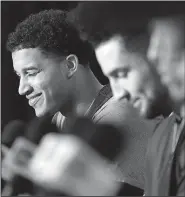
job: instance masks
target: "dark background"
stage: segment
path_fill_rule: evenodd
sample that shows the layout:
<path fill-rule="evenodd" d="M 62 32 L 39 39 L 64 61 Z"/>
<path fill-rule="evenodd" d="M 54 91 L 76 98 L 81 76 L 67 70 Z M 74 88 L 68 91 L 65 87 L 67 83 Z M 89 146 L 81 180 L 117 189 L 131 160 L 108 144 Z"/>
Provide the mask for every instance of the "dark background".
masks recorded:
<path fill-rule="evenodd" d="M 18 88 L 19 82 L 16 76 L 13 71 L 11 53 L 6 50 L 6 43 L 9 32 L 10 33 L 14 30 L 17 24 L 25 19 L 29 15 L 47 9 L 52 9 L 50 8 L 56 9 L 69 10 L 76 7 L 78 3 L 77 1 L 75 2 L 71 1 L 67 2 L 63 1 L 58 2 L 50 1 L 5 1 L 1 3 L 1 129 L 3 130 L 4 126 L 10 121 L 15 119 L 19 119 L 24 121 L 28 121 L 35 116 L 34 111 L 28 104 L 26 99 L 18 94 Z M 96 61 L 94 64 L 94 72 L 98 78 L 102 83 L 107 83 L 106 79 L 103 76 L 100 69 Z"/>

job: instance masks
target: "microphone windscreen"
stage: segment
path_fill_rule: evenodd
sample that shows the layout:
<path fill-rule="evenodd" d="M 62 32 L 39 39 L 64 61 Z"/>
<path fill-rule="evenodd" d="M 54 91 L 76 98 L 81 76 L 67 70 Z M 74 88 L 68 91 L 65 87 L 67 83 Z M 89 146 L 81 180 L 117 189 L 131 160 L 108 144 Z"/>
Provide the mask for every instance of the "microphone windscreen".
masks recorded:
<path fill-rule="evenodd" d="M 12 144 L 16 138 L 24 135 L 25 125 L 26 125 L 23 121 L 19 120 L 14 120 L 12 121 L 5 126 L 3 131 L 1 140 L 2 144 L 3 144 L 8 147 L 10 148 Z"/>
<path fill-rule="evenodd" d="M 5 158 L 6 156 L 6 155 L 12 146 L 15 142 L 18 137 L 23 136 L 24 136 L 24 132 L 26 128 L 26 124 L 23 121 L 19 120 L 13 120 L 5 126 L 3 131 L 2 138 L 2 148 L 4 155 Z M 12 177 L 11 184 L 11 192 L 9 191 L 11 194 L 12 195 L 16 195 L 21 194 L 25 192 L 27 192 L 31 193 L 33 189 L 33 185 L 29 180 L 18 175 L 14 174 Z M 3 174 L 2 173 L 2 177 L 1 182 L 2 180 L 1 187 L 4 192 L 7 185 L 7 183 L 4 179 Z M 6 170 L 9 171 L 10 174 L 12 174 L 11 170 L 9 169 Z M 7 149 L 6 151 L 3 149 Z M 4 170 L 3 168 L 2 170 Z M 7 190 L 6 192 L 8 192 Z"/>
<path fill-rule="evenodd" d="M 44 116 L 40 118 L 35 118 L 29 122 L 28 127 L 26 129 L 25 136 L 27 139 L 35 144 L 39 144 L 39 143 L 43 136 L 49 133 L 53 132 L 57 133 L 59 132 L 58 129 L 55 124 L 52 124 L 51 120 L 53 119 L 49 116 Z"/>

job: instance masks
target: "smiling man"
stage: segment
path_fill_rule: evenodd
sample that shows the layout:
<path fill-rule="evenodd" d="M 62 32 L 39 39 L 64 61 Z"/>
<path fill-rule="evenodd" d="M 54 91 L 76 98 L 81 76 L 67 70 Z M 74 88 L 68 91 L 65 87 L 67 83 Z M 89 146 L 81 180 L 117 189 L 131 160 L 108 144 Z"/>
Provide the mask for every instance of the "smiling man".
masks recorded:
<path fill-rule="evenodd" d="M 66 12 L 58 10 L 47 10 L 39 13 L 31 15 L 26 19 L 22 23 L 18 24 L 14 32 L 10 34 L 7 43 L 7 49 L 12 53 L 13 67 L 15 72 L 19 78 L 20 82 L 18 91 L 20 95 L 25 96 L 28 100 L 29 105 L 34 108 L 36 116 L 41 117 L 45 115 L 53 115 L 59 111 L 66 117 L 69 117 L 79 115 L 84 115 L 90 107 L 95 98 L 101 90 L 109 88 L 109 90 L 106 96 L 111 99 L 111 92 L 109 87 L 103 87 L 92 73 L 89 63 L 91 58 L 95 58 L 92 48 L 85 42 L 81 41 L 76 30 L 66 21 Z"/>
<path fill-rule="evenodd" d="M 163 86 L 161 82 L 158 74 L 149 64 L 143 52 L 139 49 L 136 51 L 130 51 L 127 47 L 123 37 L 120 35 L 116 35 L 106 41 L 102 42 L 96 49 L 96 55 L 99 62 L 102 68 L 103 73 L 108 77 L 111 85 L 114 96 L 118 101 L 125 97 L 125 94 L 129 95 L 130 101 L 133 105 L 133 106 L 139 110 L 141 116 L 148 118 L 153 118 L 159 115 L 168 116 L 172 109 L 170 100 L 167 89 Z M 161 105 L 163 101 L 167 102 L 165 106 Z M 133 42 L 133 48 L 135 46 Z M 137 43 L 137 40 L 134 42 Z"/>

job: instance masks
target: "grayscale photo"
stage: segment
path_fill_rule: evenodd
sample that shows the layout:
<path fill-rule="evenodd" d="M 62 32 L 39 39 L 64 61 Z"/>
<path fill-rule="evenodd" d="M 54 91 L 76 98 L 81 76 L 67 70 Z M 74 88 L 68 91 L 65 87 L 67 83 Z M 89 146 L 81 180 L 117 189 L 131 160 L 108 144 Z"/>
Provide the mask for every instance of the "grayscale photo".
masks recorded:
<path fill-rule="evenodd" d="M 185 31 L 184 27 L 185 21 L 185 1 L 19 1 L 1 1 L 1 196 L 185 196 Z"/>

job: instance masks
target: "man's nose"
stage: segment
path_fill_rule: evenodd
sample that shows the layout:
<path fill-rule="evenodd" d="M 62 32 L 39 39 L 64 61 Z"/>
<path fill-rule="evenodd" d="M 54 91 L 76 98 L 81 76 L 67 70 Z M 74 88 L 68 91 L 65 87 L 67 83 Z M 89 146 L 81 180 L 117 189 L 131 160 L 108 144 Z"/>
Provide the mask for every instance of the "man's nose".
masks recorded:
<path fill-rule="evenodd" d="M 25 95 L 29 93 L 32 89 L 32 88 L 28 82 L 27 80 L 22 77 L 20 79 L 18 91 L 20 95 Z"/>
<path fill-rule="evenodd" d="M 121 85 L 122 84 L 112 82 L 111 85 L 113 95 L 115 100 L 120 100 L 125 99 L 125 98 L 129 100 L 130 99 L 130 95 L 129 92 L 125 89 L 126 88 Z"/>

